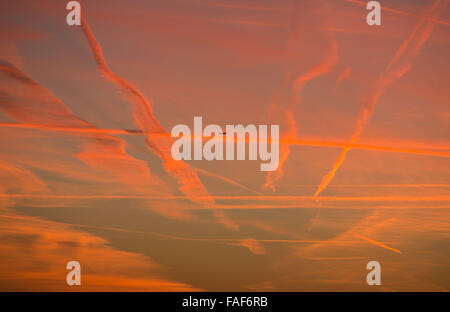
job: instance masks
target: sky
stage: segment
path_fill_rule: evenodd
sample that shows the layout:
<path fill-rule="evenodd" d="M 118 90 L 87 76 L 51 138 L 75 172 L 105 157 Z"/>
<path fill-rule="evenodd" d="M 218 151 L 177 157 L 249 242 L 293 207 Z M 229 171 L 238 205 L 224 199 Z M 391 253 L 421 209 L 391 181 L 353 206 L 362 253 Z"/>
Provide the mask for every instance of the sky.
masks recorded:
<path fill-rule="evenodd" d="M 366 1 L 352 0 L 171 0 L 112 0 L 82 1 L 82 25 L 68 26 L 66 1 L 0 0 L 0 291 L 432 291 L 450 291 L 450 92 L 447 85 L 450 72 L 450 10 L 448 0 L 381 0 L 381 26 L 368 26 Z M 260 172 L 260 160 L 203 160 L 175 161 L 171 156 L 171 129 L 180 123 L 193 127 L 194 116 L 202 116 L 204 125 L 280 125 L 280 162 L 277 171 Z M 381 264 L 381 286 L 366 285 L 367 262 L 375 260 Z M 66 285 L 67 262 L 80 262 L 82 286 Z"/>

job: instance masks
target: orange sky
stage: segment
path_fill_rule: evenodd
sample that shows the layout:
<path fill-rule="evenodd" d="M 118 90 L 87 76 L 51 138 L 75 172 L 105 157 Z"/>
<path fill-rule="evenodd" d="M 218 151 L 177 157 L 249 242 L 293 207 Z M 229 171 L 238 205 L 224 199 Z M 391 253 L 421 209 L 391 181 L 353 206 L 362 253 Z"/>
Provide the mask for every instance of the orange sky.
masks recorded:
<path fill-rule="evenodd" d="M 80 1 L 83 8 L 83 26 L 67 26 L 65 4 L 55 0 L 0 2 L 0 204 L 0 290 L 140 290 L 144 291 L 223 290 L 347 291 L 352 290 L 450 290 L 450 126 L 449 56 L 450 11 L 447 0 L 382 0 L 382 26 L 367 26 L 365 1 L 343 0 L 268 1 L 234 0 Z M 280 124 L 280 166 L 276 172 L 260 172 L 260 161 L 174 161 L 170 155 L 172 127 L 181 123 L 193 127 L 193 116 L 203 116 L 203 124 Z M 65 286 L 66 262 L 78 260 L 82 267 L 82 286 L 77 288 Z M 366 285 L 366 264 L 373 259 L 381 263 L 383 284 L 375 289 Z"/>

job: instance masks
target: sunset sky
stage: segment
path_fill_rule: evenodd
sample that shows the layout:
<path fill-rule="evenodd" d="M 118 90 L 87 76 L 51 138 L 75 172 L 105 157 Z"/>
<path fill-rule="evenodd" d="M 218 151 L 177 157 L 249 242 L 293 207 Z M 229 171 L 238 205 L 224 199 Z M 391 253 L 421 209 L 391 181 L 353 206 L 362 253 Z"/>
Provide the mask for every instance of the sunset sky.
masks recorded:
<path fill-rule="evenodd" d="M 450 0 L 382 0 L 381 26 L 368 26 L 366 1 L 352 0 L 108 0 L 82 1 L 82 26 L 66 24 L 66 0 L 0 0 L 0 291 L 422 291 L 450 291 Z M 174 161 L 171 156 L 171 129 L 180 123 L 193 127 L 194 116 L 202 116 L 204 125 L 280 125 L 280 164 L 276 171 L 260 172 L 260 160 Z M 69 287 L 66 283 L 66 264 L 73 259 L 81 263 L 82 285 Z M 366 264 L 374 259 L 381 264 L 381 286 L 366 285 Z"/>

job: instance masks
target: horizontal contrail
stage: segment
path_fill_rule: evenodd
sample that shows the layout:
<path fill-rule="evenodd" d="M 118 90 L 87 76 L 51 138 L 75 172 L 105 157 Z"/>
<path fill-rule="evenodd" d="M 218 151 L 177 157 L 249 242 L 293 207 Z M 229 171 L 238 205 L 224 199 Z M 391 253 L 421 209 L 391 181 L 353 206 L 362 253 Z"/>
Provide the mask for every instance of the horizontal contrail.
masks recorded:
<path fill-rule="evenodd" d="M 322 141 L 312 140 L 287 140 L 285 141 L 281 140 L 281 143 L 285 143 L 293 145 L 313 146 L 322 147 L 348 147 L 352 149 L 377 150 L 379 151 L 405 153 L 414 154 L 429 155 L 445 157 L 450 157 L 450 152 L 435 150 L 437 149 L 450 150 L 446 147 L 439 147 L 435 149 L 423 149 L 404 147 L 400 147 L 384 146 L 368 144 L 349 142 Z"/>
<path fill-rule="evenodd" d="M 150 134 L 139 130 L 117 129 L 104 129 L 92 127 L 79 127 L 61 126 L 57 126 L 41 124 L 35 124 L 13 123 L 0 123 L 0 127 L 11 128 L 34 129 L 49 131 L 62 132 L 90 133 L 91 134 L 107 134 L 130 135 L 142 135 L 144 136 Z M 152 135 L 164 135 L 157 132 L 153 132 Z"/>
<path fill-rule="evenodd" d="M 430 146 L 427 148 L 417 148 L 405 146 L 400 147 L 379 145 L 373 144 L 356 143 L 341 141 L 317 140 L 297 139 L 280 139 L 279 141 L 280 145 L 285 144 L 296 146 L 309 146 L 316 147 L 339 148 L 349 147 L 353 149 L 374 150 L 388 152 L 392 152 L 423 155 L 437 156 L 442 157 L 450 157 L 450 146 Z M 145 132 L 140 130 L 122 129 L 110 129 L 71 127 L 36 124 L 6 123 L 0 123 L 0 127 L 11 128 L 37 129 L 41 130 L 50 131 L 73 132 L 99 134 L 134 135 L 141 136 L 163 136 L 167 137 L 171 134 L 156 132 Z M 258 140 L 254 141 L 247 138 L 242 140 L 235 138 L 234 141 L 239 142 L 243 141 L 248 142 L 259 142 Z M 207 140 L 211 139 L 211 137 L 202 136 L 202 140 Z M 196 136 L 191 136 L 191 140 L 195 140 Z M 223 141 L 227 141 L 227 137 L 224 137 Z"/>
<path fill-rule="evenodd" d="M 340 184 L 336 185 L 336 184 L 331 187 L 336 188 L 450 188 L 450 184 Z M 316 187 L 316 185 L 310 184 L 280 184 L 280 186 L 301 187 Z"/>
<path fill-rule="evenodd" d="M 160 238 L 161 239 L 187 241 L 210 242 L 229 243 L 234 242 L 239 243 L 247 238 L 196 238 L 177 236 L 155 232 L 134 230 L 116 227 L 100 226 L 61 222 L 55 221 L 51 221 L 52 223 L 71 226 L 75 227 L 86 228 L 99 229 L 118 232 L 130 233 L 148 235 Z M 306 244 L 335 244 L 339 245 L 344 244 L 365 244 L 365 241 L 355 240 L 346 241 L 342 240 L 308 240 L 274 239 L 251 239 L 257 242 L 270 243 L 283 243 Z M 0 215 L 0 218 L 16 219 L 22 220 L 25 218 L 18 216 L 4 215 Z M 40 219 L 25 219 L 31 221 L 40 222 Z M 394 244 L 397 242 L 385 242 L 390 244 Z"/>
<path fill-rule="evenodd" d="M 279 24 L 269 23 L 260 21 L 244 20 L 212 20 L 217 23 L 230 24 L 245 25 L 249 26 L 268 27 L 281 27 L 281 25 Z"/>
<path fill-rule="evenodd" d="M 271 12 L 273 11 L 278 12 L 283 12 L 288 11 L 288 7 L 284 8 L 276 6 L 272 6 L 270 7 L 266 6 L 249 4 L 237 3 L 230 3 L 230 1 L 225 1 L 219 2 L 207 0 L 208 1 L 196 0 L 193 2 L 203 5 L 213 7 L 226 8 L 235 9 L 250 10 L 263 11 L 267 11 Z"/>
<path fill-rule="evenodd" d="M 327 196 L 329 197 L 323 196 L 319 197 L 311 196 L 285 195 L 265 195 L 261 196 L 253 195 L 239 195 L 235 196 L 221 195 L 211 195 L 205 197 L 211 197 L 220 200 L 254 200 L 258 201 L 273 200 L 282 200 L 286 201 L 301 200 L 322 201 L 326 202 L 330 201 L 369 202 L 391 201 L 394 202 L 402 201 L 407 202 L 426 201 L 431 202 L 446 202 L 450 201 L 450 196 Z M 186 196 L 170 196 L 134 195 L 67 195 L 45 194 L 11 194 L 0 194 L 0 197 L 31 198 L 68 199 L 143 199 L 166 200 L 185 200 L 189 198 Z"/>

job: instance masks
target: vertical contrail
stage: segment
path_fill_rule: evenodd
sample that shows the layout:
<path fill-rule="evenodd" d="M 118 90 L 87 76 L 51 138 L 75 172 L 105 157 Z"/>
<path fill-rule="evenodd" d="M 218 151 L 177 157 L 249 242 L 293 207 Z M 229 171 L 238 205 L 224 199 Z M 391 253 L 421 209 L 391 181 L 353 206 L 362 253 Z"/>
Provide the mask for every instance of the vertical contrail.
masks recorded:
<path fill-rule="evenodd" d="M 103 55 L 102 49 L 95 37 L 85 18 L 83 16 L 82 25 L 82 30 L 84 35 L 87 40 L 92 51 L 99 70 L 103 75 L 107 79 L 123 90 L 126 97 L 133 105 L 133 117 L 136 123 L 142 131 L 166 133 L 164 129 L 153 114 L 151 104 L 141 92 L 131 83 L 115 74 L 109 67 Z M 188 165 L 182 161 L 175 161 L 172 157 L 170 152 L 172 143 L 172 139 L 167 136 L 154 137 L 148 135 L 146 142 L 148 146 L 162 161 L 165 169 L 171 175 L 178 181 L 181 192 L 190 200 L 212 208 L 215 202 L 205 188 L 194 170 Z M 236 229 L 238 228 L 237 224 L 229 218 L 221 211 L 214 209 L 213 212 L 222 224 L 229 228 Z"/>
<path fill-rule="evenodd" d="M 439 6 L 442 0 L 437 0 L 432 6 L 426 16 L 421 17 L 409 37 L 403 42 L 386 68 L 366 95 L 361 103 L 359 115 L 357 119 L 355 129 L 348 146 L 343 149 L 333 166 L 326 176 L 323 177 L 314 195 L 318 197 L 329 184 L 344 161 L 352 145 L 358 141 L 363 130 L 372 115 L 373 111 L 378 99 L 385 91 L 388 86 L 395 80 L 401 77 L 409 71 L 412 61 L 419 53 L 421 49 L 428 39 L 432 31 L 435 24 L 427 17 L 431 16 L 435 17 L 444 11 L 447 4 L 447 0 L 445 0 L 443 5 Z"/>
<path fill-rule="evenodd" d="M 277 105 L 280 89 L 276 93 L 273 101 L 268 112 L 271 114 L 277 109 L 282 111 L 282 118 L 284 118 L 285 125 L 285 129 L 282 134 L 282 140 L 295 140 L 296 136 L 297 128 L 295 120 L 295 115 L 294 111 L 301 101 L 301 94 L 308 82 L 330 72 L 334 67 L 338 60 L 338 45 L 331 33 L 326 33 L 330 44 L 330 49 L 321 62 L 305 73 L 299 76 L 292 82 L 291 89 L 290 102 L 288 108 L 282 108 Z M 284 165 L 290 154 L 290 144 L 284 144 L 280 146 L 280 159 L 278 168 L 274 171 L 268 172 L 266 176 L 266 180 L 264 186 L 265 189 L 275 190 L 275 183 L 282 179 L 284 172 Z M 290 35 L 287 41 L 287 49 L 289 50 L 294 40 L 296 39 L 298 30 L 296 28 L 295 20 L 297 16 L 296 11 L 294 11 Z M 283 87 L 287 79 L 285 78 L 280 88 Z M 296 6 L 294 9 L 298 9 Z M 286 77 L 290 75 L 286 74 Z"/>

